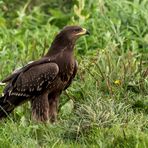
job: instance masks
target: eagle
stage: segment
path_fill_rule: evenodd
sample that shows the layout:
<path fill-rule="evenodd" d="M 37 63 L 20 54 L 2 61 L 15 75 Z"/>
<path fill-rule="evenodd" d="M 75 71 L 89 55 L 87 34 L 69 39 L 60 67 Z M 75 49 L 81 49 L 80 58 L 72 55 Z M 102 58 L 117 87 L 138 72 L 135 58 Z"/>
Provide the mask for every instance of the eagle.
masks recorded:
<path fill-rule="evenodd" d="M 52 43 L 47 53 L 42 57 L 38 60 L 32 62 L 19 69 L 14 71 L 11 75 L 4 79 L 2 82 L 7 84 L 3 91 L 3 95 L 0 99 L 0 119 L 6 117 L 18 106 L 25 102 L 30 101 L 31 103 L 32 119 L 41 122 L 47 122 L 45 121 L 55 122 L 57 119 L 57 113 L 60 94 L 69 87 L 77 72 L 78 64 L 74 56 L 74 47 L 77 39 L 81 36 L 85 35 L 90 33 L 86 29 L 79 26 L 66 26 L 58 33 Z"/>

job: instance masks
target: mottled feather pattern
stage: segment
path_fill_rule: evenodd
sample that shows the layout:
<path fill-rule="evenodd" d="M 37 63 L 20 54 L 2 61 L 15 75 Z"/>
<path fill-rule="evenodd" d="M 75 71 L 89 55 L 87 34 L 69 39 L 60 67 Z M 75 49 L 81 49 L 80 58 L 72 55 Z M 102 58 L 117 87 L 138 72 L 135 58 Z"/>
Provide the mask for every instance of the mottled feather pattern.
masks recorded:
<path fill-rule="evenodd" d="M 30 96 L 35 93 L 37 94 L 37 92 L 42 90 L 43 88 L 47 88 L 49 84 L 50 85 L 57 75 L 59 70 L 58 66 L 54 63 L 47 63 L 43 64 L 40 65 L 36 66 L 35 66 L 31 68 L 27 71 L 25 73 L 21 73 L 18 77 L 14 85 L 13 92 L 12 90 L 11 95 L 22 96 Z"/>
<path fill-rule="evenodd" d="M 2 83 L 6 83 L 12 81 L 10 82 L 14 81 L 15 77 L 16 78 L 22 73 L 26 71 L 32 67 L 35 66 L 46 63 L 49 63 L 50 59 L 49 57 L 46 57 L 41 59 L 37 61 L 35 61 L 30 63 L 30 61 L 28 64 L 21 68 L 15 71 L 15 73 L 13 70 L 12 74 L 7 77 L 3 80 L 2 79 Z"/>

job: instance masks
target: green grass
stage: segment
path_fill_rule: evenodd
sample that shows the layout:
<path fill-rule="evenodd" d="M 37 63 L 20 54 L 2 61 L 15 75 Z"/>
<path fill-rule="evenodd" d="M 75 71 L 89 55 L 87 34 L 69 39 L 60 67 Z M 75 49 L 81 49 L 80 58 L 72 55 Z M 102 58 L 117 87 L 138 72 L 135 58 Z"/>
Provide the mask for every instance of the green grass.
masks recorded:
<path fill-rule="evenodd" d="M 31 120 L 30 106 L 29 102 L 17 108 L 9 118 L 0 122 L 0 147 L 23 148 L 51 147 L 64 148 L 86 147 L 103 148 L 144 148 L 148 147 L 148 59 L 148 0 L 119 0 L 68 0 L 59 2 L 55 0 L 25 0 L 21 1 L 15 0 L 0 0 L 0 80 L 17 68 L 24 65 L 32 60 L 37 59 L 47 51 L 56 33 L 65 25 L 76 24 L 80 25 L 89 29 L 92 35 L 80 39 L 77 43 L 75 53 L 77 59 L 79 63 L 79 68 L 78 73 L 72 85 L 62 95 L 60 102 L 60 106 L 58 118 L 58 122 L 54 125 L 48 124 L 42 124 L 36 123 Z M 2 92 L 4 86 L 0 86 L 0 92 Z"/>

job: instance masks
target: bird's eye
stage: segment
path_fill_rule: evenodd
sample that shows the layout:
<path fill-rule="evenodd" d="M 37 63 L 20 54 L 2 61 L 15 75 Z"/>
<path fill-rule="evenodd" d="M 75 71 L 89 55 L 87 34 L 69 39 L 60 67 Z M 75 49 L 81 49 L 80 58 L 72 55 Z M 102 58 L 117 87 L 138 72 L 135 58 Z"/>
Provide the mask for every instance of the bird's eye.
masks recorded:
<path fill-rule="evenodd" d="M 74 28 L 74 32 L 80 32 L 82 30 L 79 28 L 75 29 Z"/>

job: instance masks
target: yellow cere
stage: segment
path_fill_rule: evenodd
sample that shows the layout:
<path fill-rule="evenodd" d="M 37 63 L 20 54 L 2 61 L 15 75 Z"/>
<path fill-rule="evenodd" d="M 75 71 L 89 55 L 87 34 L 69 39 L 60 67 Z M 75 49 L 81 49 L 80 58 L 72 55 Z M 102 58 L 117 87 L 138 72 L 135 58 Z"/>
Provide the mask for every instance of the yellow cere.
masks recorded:
<path fill-rule="evenodd" d="M 84 28 L 81 29 L 83 30 L 75 35 L 82 35 L 86 34 L 87 30 Z"/>

